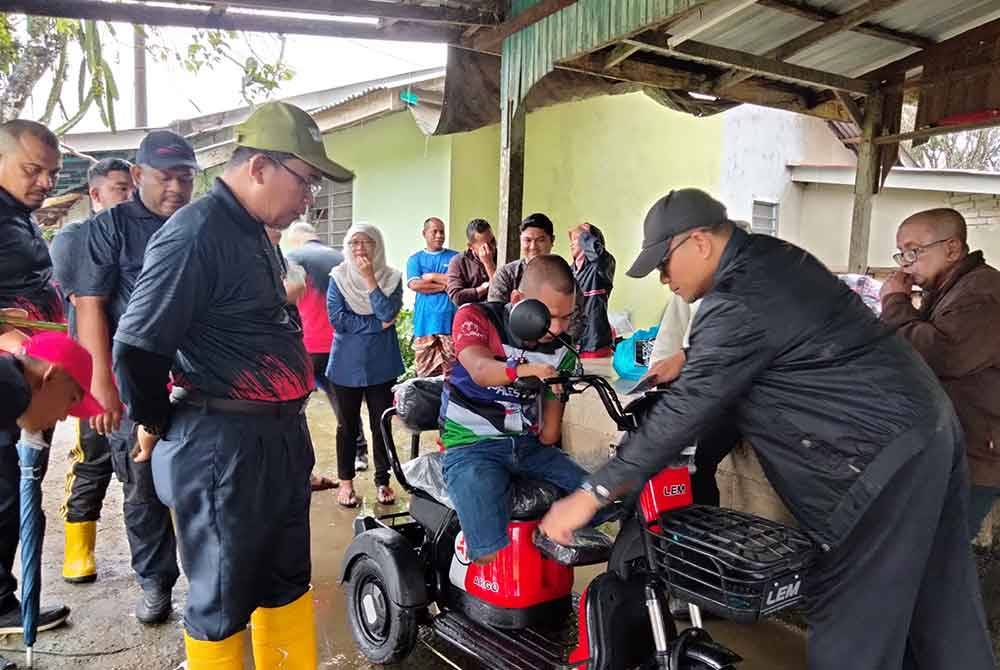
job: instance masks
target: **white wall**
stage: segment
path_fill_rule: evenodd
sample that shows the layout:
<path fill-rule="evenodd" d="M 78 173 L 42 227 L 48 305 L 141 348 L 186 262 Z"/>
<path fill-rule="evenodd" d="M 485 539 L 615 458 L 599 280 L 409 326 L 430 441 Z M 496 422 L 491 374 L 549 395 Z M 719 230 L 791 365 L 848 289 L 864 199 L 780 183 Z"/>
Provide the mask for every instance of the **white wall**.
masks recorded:
<path fill-rule="evenodd" d="M 751 221 L 753 200 L 777 202 L 779 206 L 778 236 L 796 243 L 800 238 L 800 190 L 791 180 L 787 165 L 808 163 L 819 164 L 855 164 L 854 154 L 845 148 L 822 120 L 779 110 L 749 105 L 742 105 L 723 114 L 723 142 L 719 196 L 727 207 L 730 218 Z"/>

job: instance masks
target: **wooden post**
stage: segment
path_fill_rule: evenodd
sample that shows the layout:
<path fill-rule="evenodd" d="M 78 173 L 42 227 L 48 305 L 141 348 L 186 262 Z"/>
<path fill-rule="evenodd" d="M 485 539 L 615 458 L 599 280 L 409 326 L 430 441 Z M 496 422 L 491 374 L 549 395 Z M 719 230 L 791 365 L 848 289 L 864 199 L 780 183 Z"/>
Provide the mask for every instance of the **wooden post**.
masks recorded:
<path fill-rule="evenodd" d="M 145 28 L 140 25 L 134 25 L 134 106 L 135 112 L 134 127 L 143 128 L 148 125 L 147 104 L 148 95 L 146 71 L 146 37 Z"/>
<path fill-rule="evenodd" d="M 523 100 L 514 111 L 503 115 L 502 125 L 508 126 L 501 129 L 501 141 L 500 194 L 499 201 L 500 205 L 499 218 L 496 235 L 498 248 L 498 266 L 517 259 L 520 253 L 519 232 L 519 225 L 522 219 L 523 199 L 526 120 L 525 104 Z M 507 102 L 512 107 L 514 102 Z"/>
<path fill-rule="evenodd" d="M 873 200 L 879 184 L 880 149 L 876 146 L 874 139 L 881 125 L 885 99 L 884 94 L 878 93 L 868 96 L 864 111 L 862 134 L 862 139 L 859 145 L 849 251 L 848 272 L 862 274 L 867 271 L 872 210 Z"/>

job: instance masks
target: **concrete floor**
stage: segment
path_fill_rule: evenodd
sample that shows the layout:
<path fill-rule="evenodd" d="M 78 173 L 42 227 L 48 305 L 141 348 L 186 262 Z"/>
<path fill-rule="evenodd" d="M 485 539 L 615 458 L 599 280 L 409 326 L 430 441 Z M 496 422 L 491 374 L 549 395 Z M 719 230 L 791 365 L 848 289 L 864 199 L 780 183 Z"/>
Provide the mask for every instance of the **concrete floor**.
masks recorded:
<path fill-rule="evenodd" d="M 175 611 L 168 623 L 157 627 L 143 627 L 135 618 L 132 610 L 140 592 L 132 578 L 121 510 L 121 486 L 112 481 L 98 530 L 99 579 L 95 584 L 74 586 L 61 580 L 63 531 L 58 509 L 63 497 L 66 459 L 73 437 L 73 427 L 62 424 L 57 431 L 48 475 L 44 484 L 44 505 L 49 525 L 44 547 L 43 570 L 43 603 L 64 602 L 74 609 L 68 626 L 41 634 L 36 645 L 35 667 L 50 670 L 93 668 L 105 670 L 173 670 L 184 666 L 180 616 L 188 585 L 183 577 L 175 592 Z M 352 535 L 351 523 L 357 512 L 337 507 L 334 491 L 315 494 L 312 507 L 313 580 L 319 650 L 320 667 L 359 670 L 373 667 L 357 653 L 346 622 L 346 605 L 342 589 L 337 582 L 341 556 Z M 804 636 L 779 622 L 766 622 L 749 627 L 712 621 L 708 627 L 716 638 L 745 657 L 741 670 L 797 670 L 804 667 Z M 318 396 L 309 408 L 310 425 L 317 452 L 317 471 L 335 475 L 334 433 L 336 422 L 327 404 Z M 415 670 L 445 670 L 452 667 L 419 643 L 416 652 L 397 667 Z M 21 664 L 24 660 L 20 637 L 0 638 L 0 653 Z M 359 491 L 368 506 L 374 498 L 370 471 L 359 476 Z M 580 589 L 590 576 L 579 574 Z M 425 436 L 425 448 L 433 448 L 430 436 Z M 449 654 L 447 646 L 435 645 L 442 652 Z M 459 658 L 459 667 L 472 669 Z"/>

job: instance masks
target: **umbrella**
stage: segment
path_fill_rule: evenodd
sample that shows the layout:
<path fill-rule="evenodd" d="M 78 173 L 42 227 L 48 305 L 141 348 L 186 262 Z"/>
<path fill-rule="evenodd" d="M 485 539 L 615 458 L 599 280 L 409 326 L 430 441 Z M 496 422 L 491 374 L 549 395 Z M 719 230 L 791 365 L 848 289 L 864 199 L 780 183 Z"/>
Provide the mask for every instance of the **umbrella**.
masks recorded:
<path fill-rule="evenodd" d="M 41 559 L 45 520 L 41 505 L 42 454 L 47 445 L 40 433 L 24 433 L 16 446 L 21 469 L 20 490 L 20 533 L 21 555 L 21 607 L 24 642 L 26 649 L 28 667 L 33 667 L 33 647 L 37 634 L 41 584 Z"/>

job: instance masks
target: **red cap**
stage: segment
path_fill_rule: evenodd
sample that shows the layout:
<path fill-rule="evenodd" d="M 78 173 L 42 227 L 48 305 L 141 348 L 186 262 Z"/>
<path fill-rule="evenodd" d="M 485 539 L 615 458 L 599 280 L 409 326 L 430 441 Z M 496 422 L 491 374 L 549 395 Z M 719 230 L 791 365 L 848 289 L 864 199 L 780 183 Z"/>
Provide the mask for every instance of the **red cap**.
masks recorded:
<path fill-rule="evenodd" d="M 32 336 L 24 345 L 25 355 L 59 365 L 75 380 L 84 392 L 84 398 L 69 410 L 69 414 L 82 419 L 104 413 L 104 408 L 90 393 L 93 363 L 89 352 L 64 333 L 44 332 Z"/>

